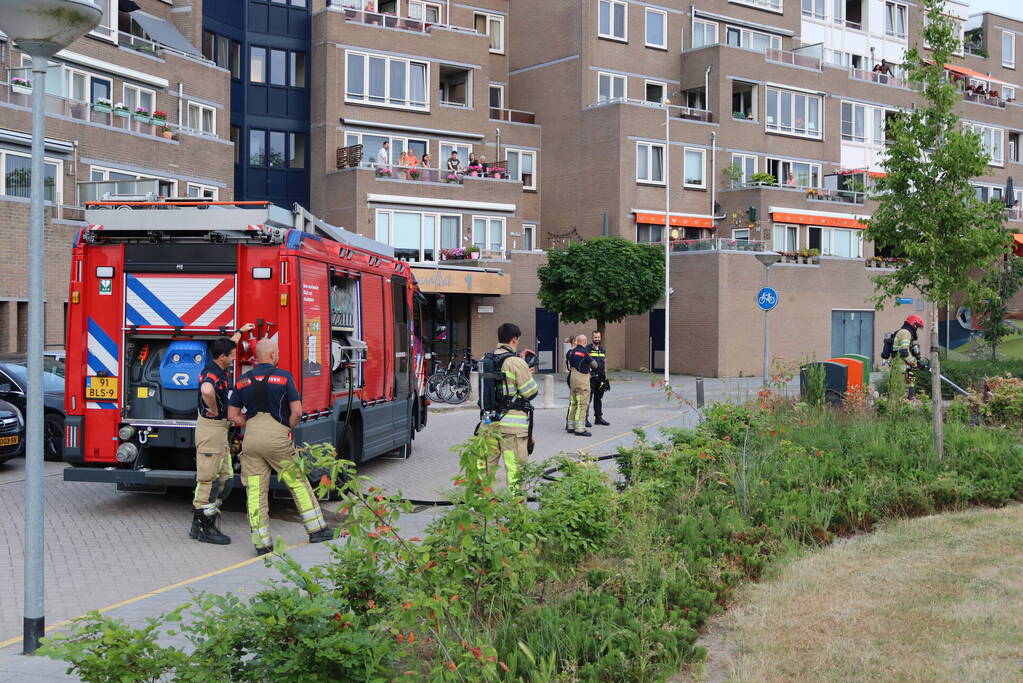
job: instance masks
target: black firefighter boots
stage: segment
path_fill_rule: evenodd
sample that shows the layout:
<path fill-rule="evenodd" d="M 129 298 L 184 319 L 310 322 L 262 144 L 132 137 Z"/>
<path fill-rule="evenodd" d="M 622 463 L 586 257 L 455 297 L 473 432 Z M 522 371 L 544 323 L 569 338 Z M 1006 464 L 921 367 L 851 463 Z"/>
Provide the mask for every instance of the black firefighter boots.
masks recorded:
<path fill-rule="evenodd" d="M 231 539 L 217 528 L 217 523 L 218 515 L 211 516 L 207 516 L 203 510 L 199 509 L 194 511 L 192 525 L 189 536 L 201 542 L 222 545 L 231 544 Z"/>
<path fill-rule="evenodd" d="M 334 538 L 334 528 L 330 527 L 325 527 L 317 531 L 309 533 L 309 543 L 319 543 L 331 540 Z"/>
<path fill-rule="evenodd" d="M 608 426 L 611 424 L 605 420 L 604 420 L 602 416 L 596 416 L 594 422 L 594 424 L 602 426 Z"/>

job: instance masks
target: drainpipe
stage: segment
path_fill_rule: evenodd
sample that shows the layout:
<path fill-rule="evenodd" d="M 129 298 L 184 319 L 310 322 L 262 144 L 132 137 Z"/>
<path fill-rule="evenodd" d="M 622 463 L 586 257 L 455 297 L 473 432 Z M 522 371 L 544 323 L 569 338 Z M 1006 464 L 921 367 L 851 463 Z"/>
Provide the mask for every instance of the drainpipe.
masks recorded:
<path fill-rule="evenodd" d="M 705 86 L 705 109 L 710 111 L 709 106 L 709 75 L 712 69 L 712 66 L 708 66 L 705 72 L 704 84 Z"/>
<path fill-rule="evenodd" d="M 494 161 L 498 162 L 502 161 L 500 157 L 501 155 L 501 132 L 499 128 L 495 128 L 496 140 L 496 155 Z"/>
<path fill-rule="evenodd" d="M 180 128 L 183 124 L 182 120 L 183 110 L 183 83 L 179 81 L 177 94 L 178 100 L 177 107 L 178 105 L 177 117 L 177 121 Z"/>
<path fill-rule="evenodd" d="M 451 19 L 450 9 L 450 0 L 446 0 L 446 24 L 449 28 L 452 24 Z"/>
<path fill-rule="evenodd" d="M 710 204 L 710 214 L 712 217 L 712 221 L 716 213 L 715 209 L 716 201 L 716 139 L 717 135 L 716 131 L 711 131 L 711 171 Z"/>

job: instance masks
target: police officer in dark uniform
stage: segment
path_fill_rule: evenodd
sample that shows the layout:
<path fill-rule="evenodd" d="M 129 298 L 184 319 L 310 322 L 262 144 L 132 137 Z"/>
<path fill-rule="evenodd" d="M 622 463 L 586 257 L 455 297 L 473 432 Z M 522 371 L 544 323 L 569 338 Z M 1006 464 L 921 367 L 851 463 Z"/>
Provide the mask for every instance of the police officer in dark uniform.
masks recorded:
<path fill-rule="evenodd" d="M 307 479 L 286 466 L 297 458 L 291 432 L 301 419 L 302 403 L 294 379 L 290 373 L 276 367 L 280 356 L 276 342 L 268 338 L 258 341 L 255 352 L 256 365 L 239 379 L 229 399 L 228 418 L 235 424 L 245 428 L 241 458 L 242 481 L 247 490 L 247 511 L 257 556 L 272 552 L 268 510 L 268 494 L 271 472 L 275 472 L 290 490 L 312 544 L 332 539 L 334 530 L 326 526 L 319 504 Z"/>
<path fill-rule="evenodd" d="M 236 346 L 242 335 L 256 327 L 251 323 L 247 323 L 237 330 L 231 338 L 224 337 L 213 340 L 208 347 L 208 362 L 199 378 L 197 414 L 194 438 L 196 449 L 196 486 L 193 498 L 193 517 L 189 536 L 201 542 L 217 544 L 229 544 L 231 539 L 218 529 L 217 522 L 221 504 L 228 496 L 234 474 L 228 440 L 227 393 L 233 382 L 231 375 L 235 359 Z"/>
<path fill-rule="evenodd" d="M 590 384 L 591 396 L 594 412 L 593 424 L 607 426 L 611 424 L 602 418 L 602 397 L 609 385 L 606 375 L 606 349 L 601 345 L 602 337 L 600 331 L 593 331 L 592 336 L 592 341 L 587 348 L 588 355 L 596 362 L 597 366 L 590 374 Z M 587 409 L 587 421 L 589 410 Z"/>

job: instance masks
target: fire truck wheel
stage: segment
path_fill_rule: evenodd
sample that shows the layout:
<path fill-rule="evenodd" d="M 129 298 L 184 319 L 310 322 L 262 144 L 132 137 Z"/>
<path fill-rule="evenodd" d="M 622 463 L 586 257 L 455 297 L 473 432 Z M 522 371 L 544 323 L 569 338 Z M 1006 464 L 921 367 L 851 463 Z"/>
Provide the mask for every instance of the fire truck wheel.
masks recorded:
<path fill-rule="evenodd" d="M 61 461 L 63 457 L 64 429 L 64 417 L 57 413 L 49 413 L 44 416 L 44 459 L 47 461 Z"/>

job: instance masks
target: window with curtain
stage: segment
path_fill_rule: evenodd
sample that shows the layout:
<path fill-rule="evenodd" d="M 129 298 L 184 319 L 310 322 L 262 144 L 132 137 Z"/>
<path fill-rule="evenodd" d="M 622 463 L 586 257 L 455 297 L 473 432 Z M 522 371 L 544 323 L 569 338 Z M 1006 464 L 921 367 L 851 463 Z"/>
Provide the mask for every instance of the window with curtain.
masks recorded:
<path fill-rule="evenodd" d="M 637 182 L 664 184 L 664 148 L 663 144 L 636 142 L 636 178 Z"/>

